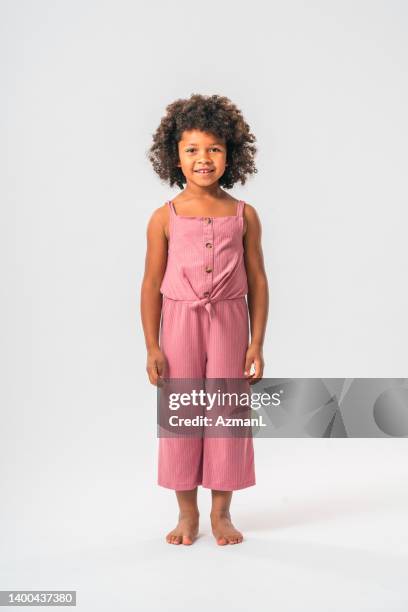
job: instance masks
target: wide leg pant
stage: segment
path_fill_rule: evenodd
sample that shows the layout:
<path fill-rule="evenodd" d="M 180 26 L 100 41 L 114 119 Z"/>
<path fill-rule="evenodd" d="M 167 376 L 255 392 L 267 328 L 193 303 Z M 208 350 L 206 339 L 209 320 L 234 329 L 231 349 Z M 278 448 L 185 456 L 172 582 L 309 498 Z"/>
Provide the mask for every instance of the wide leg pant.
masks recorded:
<path fill-rule="evenodd" d="M 166 359 L 164 376 L 170 378 L 243 378 L 246 352 L 248 346 L 249 332 L 248 311 L 245 297 L 234 300 L 225 300 L 212 303 L 212 318 L 204 307 L 193 308 L 186 302 L 171 300 L 163 296 L 160 345 Z M 176 490 L 190 490 L 201 484 L 205 488 L 228 491 L 241 489 L 255 485 L 254 450 L 252 437 L 160 437 L 158 457 L 158 485 Z"/>

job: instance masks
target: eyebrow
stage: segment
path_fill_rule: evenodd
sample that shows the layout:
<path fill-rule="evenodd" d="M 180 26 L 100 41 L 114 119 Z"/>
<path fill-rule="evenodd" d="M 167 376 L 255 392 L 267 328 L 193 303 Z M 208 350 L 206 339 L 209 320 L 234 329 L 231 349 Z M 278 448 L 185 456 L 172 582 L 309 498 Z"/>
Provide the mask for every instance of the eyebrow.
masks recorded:
<path fill-rule="evenodd" d="M 213 145 L 223 146 L 222 143 L 221 143 L 216 142 L 209 145 L 210 146 L 215 146 Z M 184 146 L 198 146 L 197 143 L 189 143 Z"/>

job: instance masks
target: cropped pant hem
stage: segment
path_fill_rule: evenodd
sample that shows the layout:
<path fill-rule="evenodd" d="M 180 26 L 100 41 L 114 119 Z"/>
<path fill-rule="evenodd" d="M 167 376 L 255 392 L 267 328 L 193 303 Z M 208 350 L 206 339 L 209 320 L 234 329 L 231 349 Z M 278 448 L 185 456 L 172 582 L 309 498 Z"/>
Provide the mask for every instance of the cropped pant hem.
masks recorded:
<path fill-rule="evenodd" d="M 220 491 L 232 491 L 239 490 L 250 487 L 256 485 L 256 479 L 252 479 L 242 483 L 233 484 L 219 483 L 206 483 L 198 482 L 195 484 L 190 483 L 183 485 L 178 484 L 176 485 L 163 481 L 159 480 L 158 485 L 162 487 L 178 491 L 185 491 L 192 490 L 201 485 L 204 488 Z"/>
<path fill-rule="evenodd" d="M 188 483 L 184 485 L 180 484 L 174 485 L 174 483 L 170 483 L 160 480 L 158 480 L 158 485 L 162 487 L 179 491 L 183 491 L 192 490 L 196 488 L 197 486 L 201 485 L 201 481 L 195 484 Z"/>
<path fill-rule="evenodd" d="M 233 484 L 219 483 L 202 483 L 202 487 L 205 488 L 220 491 L 232 491 L 239 490 L 253 486 L 257 483 L 254 479 L 242 483 L 238 483 L 234 485 Z"/>

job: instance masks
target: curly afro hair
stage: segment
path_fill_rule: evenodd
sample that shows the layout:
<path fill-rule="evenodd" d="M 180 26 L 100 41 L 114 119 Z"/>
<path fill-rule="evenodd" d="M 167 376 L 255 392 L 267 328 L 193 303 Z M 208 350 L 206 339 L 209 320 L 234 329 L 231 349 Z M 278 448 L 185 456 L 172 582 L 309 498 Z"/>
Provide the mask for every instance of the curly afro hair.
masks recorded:
<path fill-rule="evenodd" d="M 219 186 L 231 189 L 239 180 L 243 186 L 246 181 L 246 176 L 257 172 L 254 162 L 254 157 L 258 149 L 252 144 L 256 139 L 245 121 L 241 112 L 227 97 L 218 95 L 206 96 L 198 94 L 192 94 L 189 99 L 177 99 L 166 107 L 166 113 L 153 136 L 153 144 L 148 152 L 148 158 L 151 162 L 155 171 L 161 179 L 169 182 L 170 186 L 176 184 L 182 189 L 186 180 L 181 168 L 177 166 L 179 160 L 178 145 L 184 131 L 195 129 L 213 134 L 222 139 L 226 142 L 228 164 L 223 175 L 219 180 Z"/>

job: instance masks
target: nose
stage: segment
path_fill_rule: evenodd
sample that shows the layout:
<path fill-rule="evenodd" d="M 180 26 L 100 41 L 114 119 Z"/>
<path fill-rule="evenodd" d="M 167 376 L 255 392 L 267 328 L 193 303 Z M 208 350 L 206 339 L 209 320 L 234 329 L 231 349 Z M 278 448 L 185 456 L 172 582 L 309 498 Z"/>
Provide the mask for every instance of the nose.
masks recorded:
<path fill-rule="evenodd" d="M 201 153 L 199 157 L 200 162 L 205 162 L 207 163 L 212 160 L 206 149 L 204 149 Z"/>

